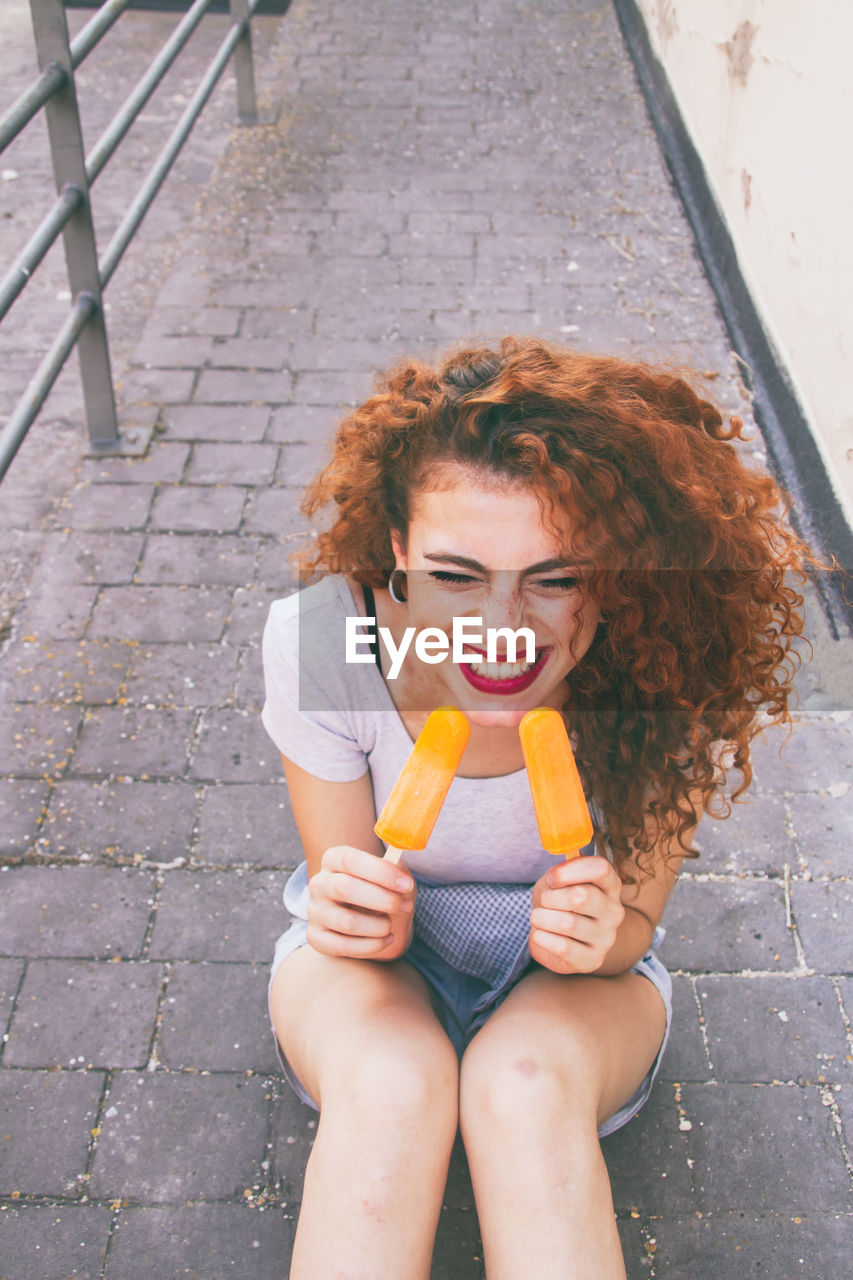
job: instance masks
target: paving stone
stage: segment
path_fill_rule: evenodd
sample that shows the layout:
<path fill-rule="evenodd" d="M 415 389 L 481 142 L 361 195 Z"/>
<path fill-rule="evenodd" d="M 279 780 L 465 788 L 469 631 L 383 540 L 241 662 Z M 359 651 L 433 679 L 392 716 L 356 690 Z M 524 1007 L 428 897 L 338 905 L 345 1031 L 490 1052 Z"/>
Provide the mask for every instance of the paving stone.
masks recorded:
<path fill-rule="evenodd" d="M 158 996 L 163 974 L 161 965 L 134 961 L 126 961 L 30 960 L 17 1002 L 4 1055 L 4 1066 L 45 1068 L 83 1066 L 98 1068 L 145 1067 L 157 1012 Z"/>
<path fill-rule="evenodd" d="M 741 1280 L 769 1276 L 777 1280 L 823 1280 L 838 1273 L 839 1261 L 850 1255 L 853 1244 L 853 1218 L 833 1214 L 791 1214 L 733 1212 L 709 1217 L 686 1217 L 682 1220 L 664 1219 L 653 1224 L 655 1244 L 654 1261 L 655 1273 L 672 1280 Z"/>
<path fill-rule="evenodd" d="M 353 406 L 364 400 L 372 391 L 372 377 L 366 372 L 355 373 L 350 371 L 309 371 L 297 373 L 294 391 L 294 398 L 297 404 L 339 406 Z"/>
<path fill-rule="evenodd" d="M 292 489 L 278 487 L 254 491 L 248 502 L 243 527 L 248 532 L 269 534 L 279 536 L 290 536 L 293 540 L 293 549 L 297 549 L 301 541 L 307 541 L 310 535 L 311 521 L 299 510 L 299 500 Z"/>
<path fill-rule="evenodd" d="M 846 1040 L 844 1024 L 833 987 L 829 979 L 721 976 L 706 976 L 696 980 L 702 1005 L 715 1078 L 722 1081 L 764 1082 L 800 1080 L 807 1083 L 853 1079 L 853 1056 Z"/>
<path fill-rule="evenodd" d="M 239 527 L 246 497 L 245 490 L 234 486 L 220 486 L 185 488 L 181 486 L 163 486 L 155 497 L 150 524 L 153 529 L 177 533 L 202 532 L 233 532 Z"/>
<path fill-rule="evenodd" d="M 253 581 L 258 553 L 258 541 L 245 536 L 165 535 L 152 535 L 148 538 L 137 581 L 144 583 L 203 585 L 245 585 Z"/>
<path fill-rule="evenodd" d="M 0 954 L 37 957 L 73 957 L 108 958 L 113 955 L 139 956 L 153 903 L 154 883 L 150 874 L 136 871 L 87 867 L 20 866 L 0 869 Z"/>
<path fill-rule="evenodd" d="M 106 707 L 88 712 L 73 763 L 74 773 L 125 775 L 144 779 L 148 776 L 163 777 L 182 773 L 185 768 L 194 721 L 193 712 L 175 709 L 151 710 L 127 707 Z"/>
<path fill-rule="evenodd" d="M 797 792 L 824 792 L 847 784 L 848 790 L 853 788 L 853 732 L 823 723 L 801 723 L 796 725 L 789 740 L 781 730 L 768 731 L 755 741 L 753 756 L 756 783 L 763 789 Z"/>
<path fill-rule="evenodd" d="M 671 896 L 664 919 L 667 934 L 660 956 L 671 970 L 702 971 L 721 971 L 792 969 L 797 964 L 795 945 L 786 923 L 783 887 L 777 882 L 754 880 L 708 881 L 687 879 L 682 876 Z"/>
<path fill-rule="evenodd" d="M 234 593 L 230 617 L 223 637 L 230 645 L 240 645 L 259 646 L 270 607 L 274 600 L 281 597 L 281 591 L 267 590 L 260 588 L 237 588 Z"/>
<path fill-rule="evenodd" d="M 170 336 L 168 337 L 146 337 L 134 350 L 132 361 L 133 366 L 146 366 L 152 369 L 174 368 L 193 369 L 205 365 L 213 351 L 212 338 L 195 336 Z"/>
<path fill-rule="evenodd" d="M 290 306 L 258 305 L 251 305 L 245 314 L 241 329 L 241 336 L 248 338 L 281 338 L 304 334 L 311 320 L 311 311 L 308 304 Z M 288 198 L 282 193 L 281 199 Z M 330 217 L 329 213 L 320 215 Z"/>
<path fill-rule="evenodd" d="M 694 1161 L 695 1209 L 702 1212 L 763 1211 L 771 1204 L 776 1212 L 807 1212 L 830 1204 L 846 1210 L 853 1208 L 853 1200 L 843 1156 L 828 1108 L 823 1105 L 818 1089 L 787 1085 L 685 1084 L 681 1089 L 684 1113 L 690 1125 L 690 1156 Z M 736 1123 L 737 1141 L 733 1141 L 732 1120 Z"/>
<path fill-rule="evenodd" d="M 287 358 L 290 369 L 307 370 L 348 370 L 362 374 L 364 370 L 376 366 L 377 358 L 382 359 L 374 344 L 358 338 L 339 336 L 320 343 L 307 336 L 302 336 L 294 341 Z M 276 410 L 273 416 L 273 423 L 282 421 L 287 415 L 305 413 L 310 417 L 310 411 L 299 406 L 288 406 Z M 328 415 L 318 414 L 312 419 L 319 429 L 311 432 L 311 439 L 322 438 L 324 425 L 328 431 L 329 424 Z M 393 218 L 402 223 L 402 214 L 393 214 Z M 305 438 L 297 435 L 293 439 Z"/>
<path fill-rule="evenodd" d="M 745 871 L 768 875 L 780 875 L 786 863 L 797 868 L 797 850 L 789 824 L 787 806 L 783 799 L 770 796 L 757 797 L 753 792 L 743 803 L 735 804 L 729 817 L 718 821 L 708 815 L 702 817 L 696 840 L 700 853 L 700 861 L 689 864 L 689 870 L 737 872 Z"/>
<path fill-rule="evenodd" d="M 85 1173 L 91 1130 L 94 1124 L 103 1083 L 103 1074 L 94 1072 L 39 1072 L 2 1069 L 0 1073 L 0 1112 L 3 1116 L 0 1135 L 0 1195 L 75 1196 L 85 1189 L 79 1177 Z"/>
<path fill-rule="evenodd" d="M 188 1205 L 175 1208 L 133 1208 L 122 1211 L 110 1251 L 104 1280 L 150 1280 L 154 1276 L 207 1280 L 218 1280 L 225 1275 L 239 1275 L 242 1280 L 269 1280 L 284 1274 L 289 1265 L 295 1223 L 290 1213 L 272 1206 L 260 1209 L 250 1206 L 221 1203 Z"/>
<path fill-rule="evenodd" d="M 72 856 L 78 859 L 129 858 L 168 863 L 189 856 L 197 802 L 195 788 L 176 780 L 165 782 L 114 780 L 93 784 L 90 780 L 70 779 L 60 783 L 54 788 L 47 814 L 39 836 L 39 850 L 49 856 Z"/>
<path fill-rule="evenodd" d="M 235 688 L 234 703 L 248 711 L 260 712 L 265 698 L 265 689 L 260 650 L 256 646 L 241 650 L 241 661 Z"/>
<path fill-rule="evenodd" d="M 82 461 L 80 473 L 82 479 L 95 483 L 113 482 L 118 483 L 178 483 L 182 477 L 190 449 L 189 444 L 176 441 L 153 441 L 144 457 L 87 458 Z"/>
<path fill-rule="evenodd" d="M 292 559 L 295 550 L 305 542 L 304 534 L 298 534 L 292 537 L 268 541 L 259 552 L 257 567 L 257 581 L 266 588 L 275 590 L 281 595 L 290 594 L 298 585 L 298 569 Z"/>
<path fill-rule="evenodd" d="M 101 1280 L 112 1216 L 109 1208 L 91 1205 L 73 1205 L 53 1206 L 28 1204 L 23 1207 L 7 1205 L 0 1216 L 0 1256 L 4 1274 L 13 1280 Z"/>
<path fill-rule="evenodd" d="M 205 787 L 200 816 L 200 827 L 195 855 L 201 862 L 217 864 L 247 863 L 256 866 L 294 868 L 304 855 L 292 815 L 287 787 L 282 784 L 233 784 Z"/>
<path fill-rule="evenodd" d="M 234 688 L 239 660 L 239 651 L 225 646 L 189 643 L 184 645 L 172 644 L 144 645 L 134 651 L 124 691 L 129 702 L 136 703 L 191 707 L 216 705 L 228 700 Z"/>
<path fill-rule="evenodd" d="M 41 529 L 15 528 L 5 528 L 0 515 L 0 528 L 5 529 L 0 540 L 0 580 L 4 585 L 4 609 L 8 607 L 9 601 L 14 598 L 12 593 L 25 592 L 27 582 L 31 581 L 34 572 L 42 563 L 44 551 L 49 535 Z"/>
<path fill-rule="evenodd" d="M 127 1197 L 150 1204 L 176 1202 L 182 1205 L 197 1197 L 216 1199 L 242 1197 L 243 1191 L 259 1181 L 267 1124 L 267 1083 L 261 1079 L 232 1074 L 204 1076 L 193 1074 L 120 1072 L 114 1076 L 105 1103 L 90 1184 L 90 1193 L 99 1198 Z"/>
<path fill-rule="evenodd" d="M 119 485 L 104 483 L 85 486 L 72 493 L 64 505 L 62 518 L 74 528 L 83 529 L 98 529 L 127 530 L 145 527 L 154 490 L 151 484 Z"/>
<path fill-rule="evenodd" d="M 278 462 L 279 448 L 273 444 L 254 444 L 251 448 L 244 444 L 220 443 L 198 443 L 194 447 L 188 473 L 188 480 L 191 484 L 210 485 L 222 484 L 239 485 L 260 485 L 269 483 L 272 479 Z"/>
<path fill-rule="evenodd" d="M 36 838 L 50 791 L 49 783 L 18 779 L 0 779 L 0 855 L 7 858 L 23 855 Z"/>
<path fill-rule="evenodd" d="M 202 371 L 199 377 L 194 399 L 196 403 L 222 404 L 227 403 L 250 405 L 254 402 L 266 404 L 285 403 L 291 400 L 292 378 L 289 372 L 283 370 L 275 372 L 237 371 L 212 369 Z M 175 399 L 185 400 L 190 397 L 183 395 Z"/>
<path fill-rule="evenodd" d="M 311 282 L 307 279 L 300 280 L 291 275 L 281 281 L 233 280 L 221 283 L 217 288 L 216 295 L 223 305 L 246 308 L 256 304 L 261 307 L 285 310 L 293 308 L 305 308 L 312 302 Z"/>
<path fill-rule="evenodd" d="M 703 1039 L 701 1019 L 694 988 L 695 979 L 675 975 L 673 979 L 673 1022 L 670 1036 L 661 1066 L 659 1080 L 664 1081 L 707 1081 L 711 1074 Z"/>
<path fill-rule="evenodd" d="M 849 882 L 798 883 L 792 886 L 793 910 L 808 965 L 819 972 L 845 974 L 853 973 L 853 934 L 850 926 L 853 919 L 853 885 Z"/>
<path fill-rule="evenodd" d="M 483 1249 L 468 1167 L 461 1140 L 457 1138 L 451 1156 L 446 1189 L 435 1238 L 430 1276 L 430 1280 L 456 1280 L 460 1277 L 471 1278 L 484 1276 Z"/>
<path fill-rule="evenodd" d="M 848 1153 L 853 1142 L 853 1088 L 849 1085 L 835 1085 L 833 1092 L 833 1099 L 838 1109 Z"/>
<path fill-rule="evenodd" d="M 55 775 L 66 767 L 76 739 L 83 713 L 82 709 L 70 706 L 54 706 L 32 703 L 12 703 L 0 707 L 0 771 L 23 775 Z"/>
<path fill-rule="evenodd" d="M 835 980 L 835 985 L 840 994 L 845 1013 L 847 1023 L 853 1028 L 853 978 L 841 978 Z"/>
<path fill-rule="evenodd" d="M 137 368 L 127 375 L 116 388 L 120 393 L 123 401 L 126 405 L 141 404 L 180 404 L 186 402 L 191 396 L 196 377 L 195 370 L 167 369 L 145 369 Z"/>
<path fill-rule="evenodd" d="M 630 1217 L 617 1218 L 617 1223 L 626 1271 L 627 1280 L 648 1280 L 650 1254 L 642 1223 Z"/>
<path fill-rule="evenodd" d="M 329 450 L 325 444 L 314 444 L 293 442 L 285 445 L 281 452 L 281 458 L 276 475 L 276 483 L 293 488 L 297 488 L 301 491 L 316 477 L 329 460 Z"/>
<path fill-rule="evenodd" d="M 164 1004 L 157 1052 L 160 1062 L 167 1068 L 218 1071 L 278 1072 L 279 1068 L 267 1007 L 268 964 L 215 964 L 179 962 L 173 965 Z M 211 1013 L 220 1009 L 220 1016 Z"/>
<path fill-rule="evenodd" d="M 192 335 L 229 336 L 237 333 L 242 313 L 237 309 L 229 309 L 216 306 L 204 307 L 196 309 L 178 306 L 161 306 L 152 312 L 146 322 L 143 335 L 146 339 L 172 335 Z"/>
<path fill-rule="evenodd" d="M 5 959 L 0 961 L 0 1036 L 5 1036 L 9 1020 L 18 990 L 23 971 L 23 962 L 15 960 Z"/>
<path fill-rule="evenodd" d="M 6 687 L 8 696 L 18 702 L 70 702 L 90 704 L 113 702 L 117 699 L 131 655 L 130 648 L 121 642 L 44 640 L 35 639 L 31 641 L 22 641 L 0 658 L 0 680 Z"/>
<path fill-rule="evenodd" d="M 44 486 L 22 485 L 16 489 L 14 483 L 14 472 L 8 472 L 12 479 L 4 482 L 4 500 L 0 508 L 0 528 L 11 530 L 39 526 L 53 514 L 58 502 L 57 495 L 45 492 Z"/>
<path fill-rule="evenodd" d="M 693 1206 L 687 1135 L 679 1129 L 679 1115 L 671 1086 L 657 1082 L 648 1101 L 638 1115 L 625 1126 L 601 1141 L 607 1165 L 617 1214 L 625 1214 L 631 1211 L 666 1215 L 690 1211 Z"/>
<path fill-rule="evenodd" d="M 818 796 L 800 795 L 792 807 L 792 828 L 803 866 L 815 877 L 849 877 L 851 870 L 851 848 L 853 844 L 853 788 L 838 796 L 822 795 Z"/>
<path fill-rule="evenodd" d="M 275 941 L 288 925 L 289 918 L 282 904 L 284 879 L 280 873 L 267 871 L 255 872 L 236 870 L 193 872 L 172 871 L 165 879 L 159 902 L 149 953 L 151 958 L 271 963 Z"/>
<path fill-rule="evenodd" d="M 297 404 L 278 406 L 273 412 L 266 438 L 273 441 L 286 442 L 314 442 L 330 440 L 337 426 L 339 414 L 325 406 Z M 330 339 L 326 342 L 317 342 L 316 347 L 321 351 L 334 345 L 334 340 Z M 329 460 L 330 452 L 327 444 L 325 461 Z M 311 366 L 304 364 L 305 369 Z"/>
<path fill-rule="evenodd" d="M 280 779 L 281 767 L 277 751 L 263 729 L 258 718 L 236 710 L 208 710 L 203 716 L 198 735 L 198 746 L 193 756 L 191 767 L 192 776 L 202 781 L 226 782 L 267 782 Z"/>
<path fill-rule="evenodd" d="M 272 1161 L 270 1174 L 273 1185 L 278 1187 L 288 1203 L 300 1203 L 303 1191 L 305 1166 L 316 1138 L 318 1112 L 302 1102 L 291 1088 L 285 1085 L 276 1104 L 273 1117 L 271 1153 Z"/>
<path fill-rule="evenodd" d="M 61 595 L 57 595 L 51 585 L 41 586 L 37 584 L 32 590 L 21 616 L 21 626 L 23 634 L 41 638 L 78 639 L 85 633 L 98 592 L 96 586 L 70 585 L 63 587 Z"/>
<path fill-rule="evenodd" d="M 208 363 L 210 367 L 218 369 L 242 369 L 281 370 L 285 365 L 290 343 L 279 339 L 272 338 L 266 339 L 239 337 L 219 339 L 214 345 Z"/>
<path fill-rule="evenodd" d="M 117 637 L 129 640 L 146 641 L 209 641 L 221 638 L 230 603 L 230 593 L 223 589 L 203 587 L 147 585 L 143 587 L 123 586 L 105 588 L 96 607 L 89 633 L 92 637 Z"/>
<path fill-rule="evenodd" d="M 247 443 L 263 440 L 270 418 L 270 407 L 239 404 L 225 406 L 201 404 L 172 405 L 163 412 L 170 439 L 239 441 Z"/>
<path fill-rule="evenodd" d="M 139 533 L 125 533 L 108 530 L 93 531 L 76 529 L 65 532 L 49 534 L 46 539 L 43 569 L 45 576 L 54 580 L 64 593 L 67 583 L 94 584 L 112 584 L 129 582 L 134 575 L 143 545 L 143 535 Z"/>

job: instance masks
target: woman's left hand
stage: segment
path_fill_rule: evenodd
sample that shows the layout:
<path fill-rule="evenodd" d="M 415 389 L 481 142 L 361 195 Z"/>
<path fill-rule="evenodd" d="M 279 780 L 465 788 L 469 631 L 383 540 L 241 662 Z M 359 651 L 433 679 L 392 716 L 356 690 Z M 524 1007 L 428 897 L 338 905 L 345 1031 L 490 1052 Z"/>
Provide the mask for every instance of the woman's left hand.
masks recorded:
<path fill-rule="evenodd" d="M 599 969 L 614 943 L 626 911 L 621 902 L 622 882 L 611 864 L 600 855 L 564 861 L 549 870 L 533 887 L 530 940 L 529 945 L 532 958 L 547 969 L 559 974 L 592 973 Z"/>

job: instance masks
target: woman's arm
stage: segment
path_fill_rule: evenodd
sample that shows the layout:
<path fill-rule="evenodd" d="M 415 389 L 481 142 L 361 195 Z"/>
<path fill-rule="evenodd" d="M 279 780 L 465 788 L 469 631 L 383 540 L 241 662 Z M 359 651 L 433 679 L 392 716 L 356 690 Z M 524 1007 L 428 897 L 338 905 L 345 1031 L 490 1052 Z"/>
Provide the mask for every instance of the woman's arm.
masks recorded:
<path fill-rule="evenodd" d="M 350 782 L 335 782 L 318 778 L 282 755 L 294 817 L 306 855 L 311 896 L 308 912 L 307 940 L 316 950 L 331 955 L 387 961 L 399 958 L 411 943 L 415 890 L 414 880 L 404 869 L 382 859 L 383 846 L 374 832 L 375 808 L 369 772 Z"/>
<path fill-rule="evenodd" d="M 282 760 L 294 817 L 305 853 L 310 878 L 319 871 L 324 850 L 337 845 L 353 846 L 381 856 L 384 850 L 373 829 L 376 819 L 373 794 L 369 771 L 353 781 L 335 782 L 322 779 L 306 771 L 282 754 Z"/>

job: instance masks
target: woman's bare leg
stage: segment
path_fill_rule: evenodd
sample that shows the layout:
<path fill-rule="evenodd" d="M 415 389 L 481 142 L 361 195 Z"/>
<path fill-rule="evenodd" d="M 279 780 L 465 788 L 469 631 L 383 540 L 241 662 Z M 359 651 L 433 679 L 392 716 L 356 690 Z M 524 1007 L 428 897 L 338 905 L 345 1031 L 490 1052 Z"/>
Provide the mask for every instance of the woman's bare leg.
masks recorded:
<path fill-rule="evenodd" d="M 489 1280 L 515 1280 L 533 1275 L 539 1280 L 624 1280 L 625 1272 L 607 1172 L 597 1134 L 598 1125 L 627 1101 L 643 1081 L 659 1050 L 666 1025 L 662 999 L 651 983 L 637 973 L 612 978 L 560 977 L 541 969 L 522 980 L 469 1045 L 461 1065 L 460 1122 L 473 1180 Z"/>
<path fill-rule="evenodd" d="M 427 1280 L 451 1151 L 457 1127 L 458 1059 L 432 1008 L 426 983 L 406 962 L 387 964 L 323 956 L 306 946 L 289 956 L 276 975 L 270 1000 L 273 1021 L 286 1058 L 321 1111 L 316 1140 L 308 1164 L 290 1274 L 293 1280 Z"/>

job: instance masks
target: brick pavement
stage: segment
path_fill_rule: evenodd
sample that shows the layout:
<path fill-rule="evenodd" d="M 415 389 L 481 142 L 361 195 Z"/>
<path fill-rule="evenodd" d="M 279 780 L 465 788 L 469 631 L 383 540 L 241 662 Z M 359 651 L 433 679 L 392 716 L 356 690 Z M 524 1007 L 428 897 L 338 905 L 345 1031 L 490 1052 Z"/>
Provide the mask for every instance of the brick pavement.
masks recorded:
<path fill-rule="evenodd" d="M 655 145 L 609 5 L 601 0 L 414 4 L 413 0 L 296 0 L 276 43 L 261 44 L 258 66 L 278 123 L 231 133 L 120 376 L 123 413 L 157 412 L 161 428 L 146 460 L 82 460 L 80 435 L 61 423 L 63 470 L 47 453 L 48 413 L 0 488 L 7 607 L 0 660 L 0 882 L 0 1109 L 0 1274 L 7 1280 L 240 1275 L 265 1280 L 284 1275 L 315 1117 L 281 1083 L 266 1026 L 263 990 L 272 941 L 286 923 L 279 890 L 300 853 L 274 751 L 261 731 L 258 641 L 269 601 L 294 587 L 287 557 L 306 529 L 296 501 L 343 406 L 367 392 L 373 371 L 404 350 L 425 353 L 472 332 L 535 331 L 622 353 L 690 361 L 707 372 L 722 403 L 748 416 L 749 406 L 683 217 Z M 677 1023 L 660 1082 L 642 1115 L 605 1143 L 630 1278 L 841 1277 L 853 1243 L 853 1076 L 850 864 L 853 727 L 848 638 L 833 643 L 816 607 L 810 611 L 817 661 L 802 680 L 802 718 L 781 761 L 774 742 L 759 746 L 753 798 L 724 823 L 707 819 L 667 913 L 663 956 L 675 974 Z M 454 1156 L 432 1275 L 461 1280 L 482 1275 L 474 1204 L 461 1152 Z"/>

